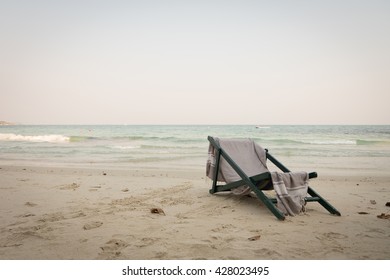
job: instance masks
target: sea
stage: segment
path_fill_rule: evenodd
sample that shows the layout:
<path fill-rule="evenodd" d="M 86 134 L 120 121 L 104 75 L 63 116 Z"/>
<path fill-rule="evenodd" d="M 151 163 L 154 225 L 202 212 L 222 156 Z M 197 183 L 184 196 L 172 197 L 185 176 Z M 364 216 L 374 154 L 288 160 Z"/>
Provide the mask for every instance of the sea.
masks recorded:
<path fill-rule="evenodd" d="M 147 168 L 190 169 L 204 170 L 208 155 L 208 136 L 223 138 L 251 138 L 292 170 L 322 171 L 328 174 L 362 174 L 379 173 L 383 175 L 390 175 L 390 125 L 5 125 L 0 127 L 0 165 L 63 167 L 121 169 Z"/>

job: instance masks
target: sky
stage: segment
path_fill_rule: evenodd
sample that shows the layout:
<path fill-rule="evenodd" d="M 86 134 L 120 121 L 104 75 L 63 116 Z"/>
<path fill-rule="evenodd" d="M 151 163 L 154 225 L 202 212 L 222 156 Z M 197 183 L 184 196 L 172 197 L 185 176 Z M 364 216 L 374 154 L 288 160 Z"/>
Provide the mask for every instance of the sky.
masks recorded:
<path fill-rule="evenodd" d="M 25 124 L 269 124 L 390 124 L 390 1 L 366 0 L 308 1 L 214 0 L 179 1 L 165 0 L 111 1 L 0 0 L 0 120 Z"/>

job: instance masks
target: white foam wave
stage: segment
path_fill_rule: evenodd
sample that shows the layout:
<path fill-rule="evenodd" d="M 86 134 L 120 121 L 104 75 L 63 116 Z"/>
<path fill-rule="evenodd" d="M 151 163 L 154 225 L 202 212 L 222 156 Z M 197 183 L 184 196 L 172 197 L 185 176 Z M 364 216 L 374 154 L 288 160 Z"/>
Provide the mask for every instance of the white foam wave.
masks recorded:
<path fill-rule="evenodd" d="M 118 149 L 125 150 L 134 149 L 138 149 L 142 147 L 140 146 L 134 146 L 129 145 L 125 146 L 115 146 L 112 148 Z"/>
<path fill-rule="evenodd" d="M 33 142 L 42 142 L 61 143 L 65 143 L 70 141 L 70 137 L 65 136 L 61 135 L 36 135 L 38 136 L 22 135 L 15 134 L 9 133 L 11 134 L 0 134 L 0 141 L 12 141 Z"/>
<path fill-rule="evenodd" d="M 355 145 L 357 144 L 355 140 L 343 140 L 339 139 L 341 140 L 315 140 L 301 141 L 306 144 L 323 145 Z"/>

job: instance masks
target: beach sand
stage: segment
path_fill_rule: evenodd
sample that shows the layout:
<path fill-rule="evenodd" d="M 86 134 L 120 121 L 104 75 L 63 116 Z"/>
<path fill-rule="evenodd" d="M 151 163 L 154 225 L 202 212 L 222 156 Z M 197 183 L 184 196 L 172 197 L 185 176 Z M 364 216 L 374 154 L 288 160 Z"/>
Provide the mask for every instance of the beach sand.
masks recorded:
<path fill-rule="evenodd" d="M 59 259 L 241 259 L 390 259 L 390 219 L 381 219 L 376 216 L 390 213 L 390 207 L 385 206 L 390 200 L 390 176 L 375 173 L 370 176 L 324 176 L 311 180 L 311 186 L 327 199 L 342 213 L 341 217 L 331 215 L 317 203 L 308 203 L 307 213 L 280 221 L 255 197 L 236 197 L 228 194 L 210 195 L 208 191 L 212 182 L 204 176 L 204 170 L 164 169 L 146 169 L 118 170 L 25 166 L 12 166 L 2 165 L 0 171 L 0 259 L 7 260 L 36 259 L 40 260 Z"/>

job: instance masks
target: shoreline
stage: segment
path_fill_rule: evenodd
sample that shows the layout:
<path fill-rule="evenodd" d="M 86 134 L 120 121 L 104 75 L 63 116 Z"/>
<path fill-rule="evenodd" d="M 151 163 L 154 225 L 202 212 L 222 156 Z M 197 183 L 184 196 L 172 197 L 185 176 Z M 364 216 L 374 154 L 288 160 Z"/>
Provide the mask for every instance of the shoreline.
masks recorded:
<path fill-rule="evenodd" d="M 258 199 L 253 197 L 237 197 L 227 194 L 211 196 L 208 192 L 212 181 L 206 178 L 203 169 L 151 168 L 130 168 L 126 170 L 117 169 L 22 166 L 2 164 L 0 168 L 0 187 L 1 197 L 0 210 L 3 214 L 0 220 L 0 259 L 30 260 L 77 259 L 240 259 L 390 259 L 390 244 L 386 241 L 390 236 L 390 220 L 377 218 L 382 213 L 390 213 L 390 208 L 384 205 L 390 200 L 390 177 L 374 173 L 369 176 L 344 175 L 324 176 L 312 180 L 310 185 L 341 212 L 341 217 L 332 216 L 317 203 L 309 203 L 305 214 L 287 218 L 285 222 L 278 221 Z M 150 213 L 152 208 L 162 209 L 164 213 Z M 254 241 L 249 240 L 254 236 L 259 238 Z"/>

